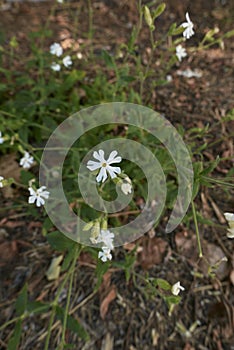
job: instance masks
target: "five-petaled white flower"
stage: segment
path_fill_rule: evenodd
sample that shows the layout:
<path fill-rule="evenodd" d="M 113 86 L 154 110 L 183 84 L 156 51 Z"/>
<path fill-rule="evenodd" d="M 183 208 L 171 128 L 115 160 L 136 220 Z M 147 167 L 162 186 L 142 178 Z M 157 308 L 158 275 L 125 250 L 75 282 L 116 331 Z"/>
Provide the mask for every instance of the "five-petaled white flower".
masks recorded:
<path fill-rule="evenodd" d="M 63 63 L 66 68 L 67 68 L 72 65 L 72 61 L 70 56 L 69 55 L 63 58 Z"/>
<path fill-rule="evenodd" d="M 63 54 L 63 50 L 62 46 L 58 43 L 55 43 L 51 45 L 50 48 L 50 53 L 57 56 L 58 57 L 59 57 Z"/>
<path fill-rule="evenodd" d="M 1 145 L 4 141 L 4 138 L 2 136 L 2 132 L 0 130 L 0 143 Z"/>
<path fill-rule="evenodd" d="M 176 55 L 179 61 L 181 62 L 182 58 L 186 57 L 187 55 L 185 48 L 182 47 L 182 45 L 178 45 L 177 47 L 176 45 Z"/>
<path fill-rule="evenodd" d="M 112 258 L 112 254 L 111 256 L 110 249 L 107 247 L 102 247 L 102 251 L 99 251 L 98 255 L 98 259 L 99 258 L 104 262 L 108 261 L 106 260 L 111 260 Z"/>
<path fill-rule="evenodd" d="M 190 19 L 188 12 L 186 14 L 186 18 L 187 22 L 184 22 L 180 25 L 184 28 L 185 28 L 183 32 L 183 36 L 187 39 L 189 39 L 192 35 L 196 34 L 195 33 L 193 29 L 193 25 L 194 26 L 192 21 Z"/>
<path fill-rule="evenodd" d="M 3 186 L 3 183 L 4 177 L 2 176 L 0 176 L 0 188 L 4 187 Z"/>
<path fill-rule="evenodd" d="M 50 192 L 46 191 L 45 192 L 46 186 L 43 186 L 38 189 L 35 190 L 31 187 L 28 188 L 28 189 L 30 193 L 29 200 L 28 198 L 28 203 L 32 204 L 32 203 L 36 202 L 36 206 L 39 207 L 45 204 L 45 200 L 43 199 L 48 199 L 49 197 Z"/>
<path fill-rule="evenodd" d="M 24 158 L 23 156 L 20 160 L 20 166 L 21 166 L 26 169 L 30 168 L 33 163 L 34 159 L 28 152 L 24 152 Z"/>
<path fill-rule="evenodd" d="M 100 232 L 99 236 L 97 237 L 96 242 L 97 243 L 103 242 L 106 247 L 112 250 L 114 248 L 113 245 L 114 233 L 113 233 L 108 230 L 106 230 L 102 229 Z"/>
<path fill-rule="evenodd" d="M 121 184 L 121 188 L 122 192 L 126 195 L 130 194 L 132 191 L 132 183 L 129 177 L 127 177 L 129 176 L 125 177 L 123 183 Z"/>
<path fill-rule="evenodd" d="M 227 212 L 225 213 L 224 214 L 224 215 L 226 219 L 228 222 L 230 228 L 228 228 L 227 233 L 227 237 L 230 238 L 234 238 L 234 213 L 231 213 Z"/>
<path fill-rule="evenodd" d="M 112 179 L 117 177 L 116 173 L 120 175 L 121 171 L 120 167 L 114 167 L 110 165 L 112 164 L 121 162 L 122 158 L 120 156 L 116 157 L 116 156 L 118 152 L 115 150 L 110 153 L 109 157 L 106 161 L 104 157 L 104 151 L 99 149 L 98 153 L 96 150 L 93 154 L 93 157 L 99 161 L 97 162 L 98 161 L 89 160 L 87 164 L 87 168 L 92 171 L 99 169 L 100 169 L 99 173 L 96 178 L 97 182 L 103 181 L 101 182 L 103 182 L 107 179 L 108 175 L 107 173 L 110 173 L 109 174 Z"/>
<path fill-rule="evenodd" d="M 55 62 L 54 61 L 51 65 L 51 69 L 54 71 L 60 71 L 61 67 L 60 64 L 59 64 Z"/>
<path fill-rule="evenodd" d="M 186 289 L 180 284 L 180 281 L 179 281 L 173 285 L 171 289 L 172 294 L 176 296 L 177 296 L 180 292 L 181 289 L 182 291 Z"/>

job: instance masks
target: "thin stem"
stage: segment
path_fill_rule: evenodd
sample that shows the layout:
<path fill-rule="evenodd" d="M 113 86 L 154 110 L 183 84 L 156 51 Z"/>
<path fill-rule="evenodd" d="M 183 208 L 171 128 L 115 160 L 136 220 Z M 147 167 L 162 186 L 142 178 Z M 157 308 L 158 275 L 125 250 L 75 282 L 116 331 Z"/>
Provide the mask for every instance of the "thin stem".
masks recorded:
<path fill-rule="evenodd" d="M 52 310 L 48 327 L 47 337 L 46 338 L 44 350 L 48 350 L 49 348 L 49 343 L 51 335 L 52 327 L 53 325 L 56 312 L 56 309 L 60 295 L 70 276 L 73 272 L 73 267 L 76 262 L 78 255 L 77 256 L 77 251 L 78 251 L 80 255 L 81 248 L 78 249 L 78 244 L 74 255 L 74 259 L 65 277 L 58 290 L 54 301 L 52 304 Z"/>
<path fill-rule="evenodd" d="M 201 245 L 199 230 L 198 225 L 196 212 L 193 200 L 192 203 L 191 201 L 193 215 L 195 227 L 197 240 L 198 245 L 199 255 L 200 258 L 204 256 L 203 255 Z"/>
<path fill-rule="evenodd" d="M 76 249 L 74 253 L 74 258 L 71 266 L 71 270 L 69 286 L 67 300 L 64 316 L 63 323 L 62 336 L 61 343 L 60 348 L 61 346 L 61 350 L 63 349 L 65 344 L 66 344 L 65 337 L 67 322 L 69 311 L 70 302 L 71 298 L 73 282 L 75 269 L 77 259 L 80 253 L 81 249 L 81 247 L 76 246 Z"/>

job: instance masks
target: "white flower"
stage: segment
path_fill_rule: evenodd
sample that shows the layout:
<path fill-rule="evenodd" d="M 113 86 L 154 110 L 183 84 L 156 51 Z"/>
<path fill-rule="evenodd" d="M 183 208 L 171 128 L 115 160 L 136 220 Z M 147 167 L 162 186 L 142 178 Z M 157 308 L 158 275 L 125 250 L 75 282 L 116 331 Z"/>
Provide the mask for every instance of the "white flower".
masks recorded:
<path fill-rule="evenodd" d="M 181 62 L 182 58 L 186 57 L 187 55 L 185 48 L 182 47 L 182 45 L 178 45 L 177 47 L 176 45 L 176 55 L 179 61 Z"/>
<path fill-rule="evenodd" d="M 225 212 L 227 213 L 224 213 L 224 215 L 226 219 L 228 222 L 230 228 L 228 228 L 227 233 L 227 237 L 230 238 L 234 238 L 234 214 L 229 212 Z"/>
<path fill-rule="evenodd" d="M 106 260 L 111 260 L 112 258 L 112 254 L 111 256 L 110 249 L 107 247 L 102 247 L 102 251 L 99 251 L 98 255 L 98 259 L 99 258 L 104 262 L 108 261 Z"/>
<path fill-rule="evenodd" d="M 63 0 L 57 0 L 58 3 L 62 4 L 63 2 Z"/>
<path fill-rule="evenodd" d="M 103 230 L 103 228 L 100 232 L 99 236 L 96 239 L 96 243 L 98 243 L 103 242 L 108 249 L 112 249 L 114 248 L 113 245 L 114 233 L 113 233 L 108 230 Z"/>
<path fill-rule="evenodd" d="M 49 197 L 50 192 L 46 191 L 45 192 L 46 186 L 43 186 L 36 190 L 35 190 L 31 187 L 28 188 L 28 189 L 30 193 L 29 200 L 28 198 L 28 203 L 32 204 L 33 203 L 36 201 L 36 206 L 39 207 L 45 204 L 45 200 L 43 199 L 48 199 Z"/>
<path fill-rule="evenodd" d="M 3 186 L 3 183 L 4 177 L 0 176 L 0 188 L 4 187 Z"/>
<path fill-rule="evenodd" d="M 194 77 L 198 78 L 202 77 L 202 72 L 201 72 L 196 69 L 193 71 L 189 68 L 183 71 L 179 70 L 177 71 L 177 75 L 187 77 L 185 78 L 190 78 Z"/>
<path fill-rule="evenodd" d="M 182 286 L 181 285 L 179 280 L 178 282 L 173 285 L 171 289 L 172 294 L 176 296 L 180 293 L 180 290 L 182 290 L 182 291 L 186 289 Z"/>
<path fill-rule="evenodd" d="M 70 56 L 69 55 L 63 58 L 63 63 L 66 68 L 67 68 L 72 65 L 72 61 Z"/>
<path fill-rule="evenodd" d="M 100 169 L 100 171 L 96 178 L 97 182 L 99 182 L 102 180 L 103 183 L 107 178 L 108 176 L 107 172 L 113 180 L 117 175 L 115 174 L 119 174 L 122 172 L 121 171 L 120 167 L 113 167 L 109 164 L 116 163 L 117 163 L 121 162 L 122 158 L 120 156 L 116 157 L 117 153 L 115 150 L 111 152 L 109 157 L 106 161 L 104 157 L 104 151 L 99 149 L 98 153 L 96 150 L 93 154 L 93 157 L 98 160 L 98 162 L 90 160 L 89 160 L 87 164 L 87 168 L 92 171 L 99 169 Z"/>
<path fill-rule="evenodd" d="M 83 56 L 82 53 L 78 52 L 80 53 L 77 53 L 77 57 L 78 59 L 82 59 Z"/>
<path fill-rule="evenodd" d="M 34 158 L 31 156 L 30 155 L 28 152 L 25 152 L 24 155 L 25 156 L 20 159 L 20 166 L 21 166 L 26 169 L 31 167 L 32 163 L 33 165 Z"/>
<path fill-rule="evenodd" d="M 55 43 L 51 45 L 50 48 L 50 53 L 57 56 L 58 57 L 59 57 L 63 54 L 63 50 L 62 46 L 58 43 Z"/>
<path fill-rule="evenodd" d="M 124 181 L 121 185 L 121 189 L 124 194 L 127 195 L 131 193 L 132 191 L 132 185 L 131 181 L 129 177 L 125 177 L 124 180 Z"/>
<path fill-rule="evenodd" d="M 183 22 L 181 25 L 181 26 L 186 29 L 183 32 L 183 36 L 187 39 L 189 39 L 192 35 L 196 34 L 195 33 L 193 29 L 193 25 L 194 26 L 190 19 L 188 12 L 186 14 L 186 18 L 187 22 Z"/>
<path fill-rule="evenodd" d="M 54 61 L 51 65 L 51 69 L 55 71 L 60 71 L 61 67 L 60 64 L 59 64 L 55 62 Z"/>
<path fill-rule="evenodd" d="M 0 143 L 1 145 L 4 141 L 4 138 L 2 136 L 2 132 L 0 130 Z"/>

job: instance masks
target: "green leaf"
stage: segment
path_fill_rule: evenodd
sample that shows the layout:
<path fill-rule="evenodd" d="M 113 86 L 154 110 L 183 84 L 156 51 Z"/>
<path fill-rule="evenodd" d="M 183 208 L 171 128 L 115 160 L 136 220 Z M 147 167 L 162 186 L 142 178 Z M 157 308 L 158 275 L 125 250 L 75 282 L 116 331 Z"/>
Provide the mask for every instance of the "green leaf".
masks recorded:
<path fill-rule="evenodd" d="M 211 163 L 207 168 L 200 172 L 201 177 L 202 176 L 205 176 L 212 172 L 217 166 L 218 165 L 220 161 L 220 157 L 218 155 L 217 158 L 212 162 Z"/>
<path fill-rule="evenodd" d="M 115 69 L 116 67 L 115 61 L 113 56 L 112 56 L 105 50 L 103 50 L 102 53 L 102 58 L 104 59 L 105 63 L 108 68 Z"/>
<path fill-rule="evenodd" d="M 26 309 L 27 303 L 27 284 L 25 284 L 17 298 L 15 306 L 16 310 L 17 317 L 18 316 L 23 315 Z"/>
<path fill-rule="evenodd" d="M 67 328 L 78 335 L 80 338 L 86 341 L 88 341 L 90 337 L 89 336 L 89 335 L 85 330 L 81 324 L 75 318 L 70 315 L 68 315 L 67 322 Z M 56 315 L 61 322 L 63 322 L 64 317 L 64 313 L 65 313 L 64 309 L 58 306 L 56 308 Z"/>
<path fill-rule="evenodd" d="M 164 290 L 171 290 L 171 286 L 166 280 L 159 278 L 157 278 L 156 281 L 157 285 Z"/>
<path fill-rule="evenodd" d="M 103 276 L 107 271 L 109 267 L 109 263 L 103 263 L 99 258 L 96 269 L 97 281 L 94 291 L 95 290 L 96 292 L 99 288 L 102 282 L 102 278 Z"/>
<path fill-rule="evenodd" d="M 74 241 L 70 239 L 60 232 L 59 231 L 55 231 L 51 233 L 50 233 L 46 236 L 48 241 L 52 248 L 58 251 L 63 251 L 72 249 L 77 243 Z"/>
<path fill-rule="evenodd" d="M 50 309 L 51 306 L 48 304 L 37 301 L 28 301 L 27 306 L 27 311 L 30 313 L 38 314 L 46 312 Z"/>
<path fill-rule="evenodd" d="M 7 350 L 17 350 L 20 340 L 22 329 L 22 320 L 20 320 L 16 323 L 13 334 L 8 343 Z"/>
<path fill-rule="evenodd" d="M 154 20 L 161 15 L 164 11 L 166 7 L 166 4 L 164 3 L 160 3 L 162 4 L 158 5 L 155 11 L 153 11 L 153 20 Z"/>
<path fill-rule="evenodd" d="M 76 248 L 76 245 L 74 245 L 68 252 L 65 257 L 61 267 L 61 270 L 62 272 L 67 270 L 69 267 L 74 257 L 75 252 Z"/>
<path fill-rule="evenodd" d="M 153 26 L 153 21 L 149 8 L 145 5 L 144 7 L 143 5 L 143 10 L 145 19 L 148 26 L 151 27 Z"/>
<path fill-rule="evenodd" d="M 164 297 L 164 299 L 166 302 L 169 308 L 170 308 L 171 305 L 175 305 L 179 303 L 181 299 L 181 297 L 179 296 L 168 296 Z"/>

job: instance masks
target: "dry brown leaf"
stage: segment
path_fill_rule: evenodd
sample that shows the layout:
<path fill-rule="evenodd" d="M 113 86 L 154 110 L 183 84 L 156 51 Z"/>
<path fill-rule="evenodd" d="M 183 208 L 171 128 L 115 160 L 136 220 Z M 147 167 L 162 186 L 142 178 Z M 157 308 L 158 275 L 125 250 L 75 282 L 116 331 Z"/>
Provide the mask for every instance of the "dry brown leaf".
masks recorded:
<path fill-rule="evenodd" d="M 178 252 L 186 257 L 192 266 L 196 266 L 198 265 L 204 275 L 208 274 L 209 267 L 217 264 L 219 265 L 215 271 L 216 274 L 219 279 L 222 280 L 229 274 L 229 266 L 227 261 L 222 261 L 225 255 L 222 249 L 218 246 L 203 239 L 201 241 L 203 256 L 207 259 L 199 259 L 198 248 L 197 240 L 195 235 L 190 233 L 184 232 L 178 232 L 175 237 L 175 241 L 177 246 Z"/>
<path fill-rule="evenodd" d="M 17 244 L 15 240 L 14 240 L 10 242 L 8 241 L 6 241 L 0 244 L 0 267 L 4 266 L 8 264 L 13 261 L 16 256 L 18 252 Z"/>
<path fill-rule="evenodd" d="M 115 285 L 111 285 L 111 273 L 112 272 L 108 271 L 103 275 L 103 278 L 102 283 L 99 289 L 100 299 L 100 314 L 102 319 L 104 319 L 108 311 L 109 305 L 116 297 L 116 289 Z"/>
<path fill-rule="evenodd" d="M 108 293 L 102 301 L 100 307 L 100 314 L 102 319 L 105 319 L 106 314 L 107 314 L 110 303 L 116 298 L 116 291 L 115 286 L 112 286 Z"/>
<path fill-rule="evenodd" d="M 105 337 L 102 342 L 101 350 L 112 350 L 113 348 L 114 341 L 114 337 L 108 332 L 105 336 Z"/>
<path fill-rule="evenodd" d="M 0 173 L 5 179 L 12 178 L 14 178 L 18 183 L 20 180 L 20 176 L 21 168 L 19 164 L 16 160 L 16 156 L 15 152 L 7 155 L 1 156 L 0 163 Z M 2 188 L 2 193 L 5 198 L 13 198 L 15 195 L 14 196 L 15 190 L 10 186 L 6 186 Z"/>
<path fill-rule="evenodd" d="M 140 264 L 144 269 L 148 269 L 152 267 L 157 264 L 160 264 L 163 260 L 166 254 L 168 247 L 168 243 L 162 239 L 157 237 L 153 237 L 152 239 L 146 236 L 142 239 L 140 246 L 142 247 L 142 251 L 138 253 L 138 261 Z"/>

